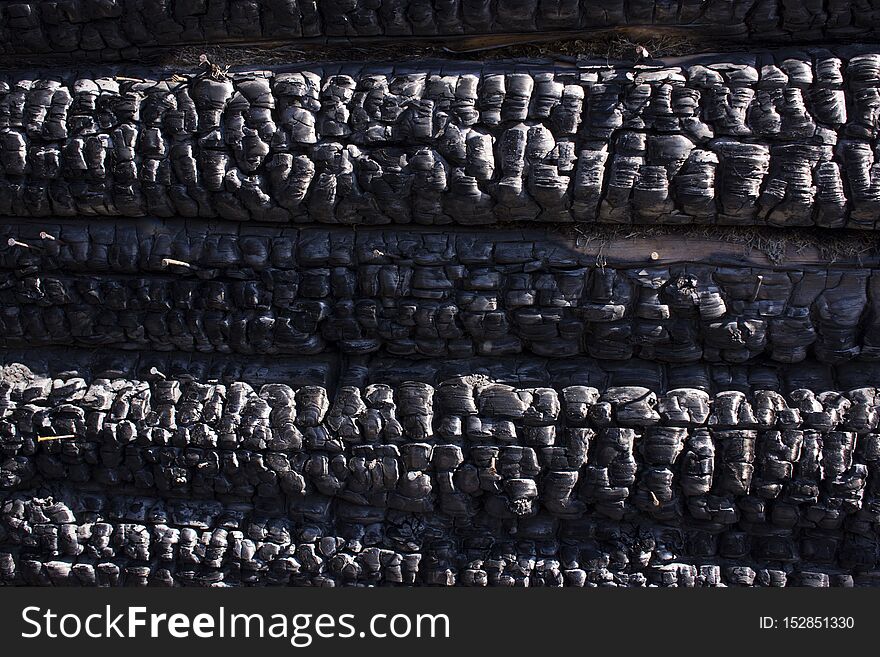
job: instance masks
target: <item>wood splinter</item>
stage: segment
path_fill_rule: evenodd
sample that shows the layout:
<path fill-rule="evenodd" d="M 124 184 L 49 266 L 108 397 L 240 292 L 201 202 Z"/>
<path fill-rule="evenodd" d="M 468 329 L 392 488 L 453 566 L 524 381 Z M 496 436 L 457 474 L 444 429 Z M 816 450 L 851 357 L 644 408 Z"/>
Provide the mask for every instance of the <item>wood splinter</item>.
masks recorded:
<path fill-rule="evenodd" d="M 166 268 L 170 266 L 176 266 L 188 268 L 192 268 L 191 264 L 184 261 L 168 258 L 163 258 L 161 262 L 163 268 Z"/>
<path fill-rule="evenodd" d="M 49 441 L 67 439 L 71 439 L 77 437 L 73 434 L 65 434 L 67 435 L 49 436 L 41 436 L 37 438 L 38 442 L 42 442 Z"/>

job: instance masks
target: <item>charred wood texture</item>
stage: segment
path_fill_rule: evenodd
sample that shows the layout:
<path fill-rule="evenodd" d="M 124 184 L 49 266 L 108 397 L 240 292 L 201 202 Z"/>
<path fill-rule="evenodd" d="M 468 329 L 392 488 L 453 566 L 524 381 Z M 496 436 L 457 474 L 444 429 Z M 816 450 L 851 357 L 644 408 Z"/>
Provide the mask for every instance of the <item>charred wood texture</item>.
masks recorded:
<path fill-rule="evenodd" d="M 414 67 L 337 65 L 281 71 L 245 71 L 219 81 L 206 75 L 137 78 L 108 69 L 103 75 L 13 76 L 0 84 L 0 216 L 197 217 L 239 221 L 355 224 L 490 224 L 504 222 L 764 225 L 875 228 L 880 200 L 875 148 L 880 87 L 880 52 L 854 49 L 697 57 L 668 66 L 597 65 L 567 66 L 437 63 Z"/>
<path fill-rule="evenodd" d="M 508 521 L 489 519 L 464 528 L 440 514 L 416 515 L 394 511 L 332 521 L 323 507 L 304 508 L 289 516 L 263 513 L 243 504 L 228 507 L 215 502 L 166 500 L 142 496 L 115 496 L 58 489 L 31 497 L 14 494 L 0 498 L 0 585 L 107 587 L 120 586 L 437 586 L 572 587 L 867 586 L 878 585 L 876 536 L 818 530 L 752 535 L 735 529 L 714 533 L 691 527 L 614 521 L 592 516 L 568 521 L 544 515 Z M 514 528 L 516 538 L 506 538 Z"/>
<path fill-rule="evenodd" d="M 0 479 L 0 582 L 11 584 L 90 585 L 319 584 L 548 585 L 841 585 L 875 582 L 877 561 L 880 394 L 873 386 L 846 391 L 768 390 L 707 392 L 696 388 L 677 388 L 658 393 L 640 386 L 527 387 L 502 384 L 480 374 L 453 377 L 435 385 L 414 381 L 339 387 L 332 393 L 321 386 L 203 382 L 156 377 L 151 380 L 36 377 L 21 365 L 7 365 L 0 383 L 0 432 L 3 457 Z M 14 490 L 39 486 L 40 496 Z"/>
<path fill-rule="evenodd" d="M 658 60 L 556 63 L 425 61 L 408 64 L 331 63 L 226 71 L 206 60 L 191 72 L 98 65 L 94 70 L 5 72 L 0 79 L 0 370 L 0 586 L 415 586 L 880 586 L 880 256 L 869 247 L 827 254 L 844 229 L 877 230 L 880 213 L 880 50 L 870 46 L 832 46 Z M 702 1 L 354 0 L 87 0 L 0 2 L 0 57 L 133 59 L 150 50 L 197 44 L 324 43 L 458 37 L 529 39 L 627 28 L 753 43 L 873 40 L 880 20 L 871 6 L 849 2 Z M 799 244 L 795 259 L 751 254 L 742 229 Z"/>
<path fill-rule="evenodd" d="M 687 36 L 762 41 L 849 40 L 877 36 L 877 9 L 873 4 L 841 0 L 825 2 L 781 3 L 774 0 L 702 0 L 673 0 L 565 0 L 550 3 L 531 0 L 391 0 L 364 1 L 306 0 L 66 0 L 58 1 L 0 1 L 0 53 L 100 53 L 136 58 L 141 48 L 209 43 L 343 39 L 362 37 L 397 39 L 516 33 L 527 33 L 533 38 L 555 33 L 656 27 Z"/>
<path fill-rule="evenodd" d="M 11 243 L 0 255 L 0 342 L 4 347 L 73 346 L 250 354 L 315 355 L 328 352 L 438 358 L 527 354 L 551 357 L 583 355 L 612 360 L 643 359 L 674 363 L 701 361 L 743 363 L 763 356 L 780 363 L 797 363 L 811 356 L 827 364 L 880 358 L 879 314 L 880 274 L 868 266 L 820 263 L 801 267 L 716 265 L 711 254 L 681 264 L 597 264 L 595 253 L 582 249 L 577 240 L 515 231 L 469 231 L 450 234 L 433 230 L 264 229 L 252 226 L 224 230 L 208 223 L 72 223 L 5 225 Z"/>

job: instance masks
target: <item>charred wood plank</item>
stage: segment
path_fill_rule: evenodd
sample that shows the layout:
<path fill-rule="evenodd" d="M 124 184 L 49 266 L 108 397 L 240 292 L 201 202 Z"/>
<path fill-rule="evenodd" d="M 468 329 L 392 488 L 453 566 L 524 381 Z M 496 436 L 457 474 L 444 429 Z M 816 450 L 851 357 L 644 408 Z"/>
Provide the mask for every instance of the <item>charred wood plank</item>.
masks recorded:
<path fill-rule="evenodd" d="M 615 581 L 624 586 L 651 583 L 781 585 L 871 584 L 877 563 L 877 474 L 880 470 L 880 393 L 871 386 L 846 391 L 797 389 L 786 393 L 756 387 L 748 391 L 674 388 L 658 393 L 642 386 L 517 386 L 500 383 L 482 374 L 461 375 L 432 385 L 415 381 L 336 388 L 269 383 L 257 389 L 242 381 L 223 383 L 187 379 L 49 378 L 9 364 L 2 372 L 0 496 L 0 583 L 39 585 L 128 585 L 154 578 L 164 584 L 358 582 L 418 584 L 506 585 L 504 577 L 494 581 L 473 561 L 496 559 L 514 529 L 519 550 L 537 550 L 543 559 L 520 575 L 551 586 Z M 595 553 L 622 539 L 644 547 L 632 561 L 609 563 Z M 395 568 L 362 570 L 376 555 L 361 552 L 367 545 L 384 551 L 383 565 L 411 564 L 407 576 Z M 37 441 L 43 435 L 61 436 L 57 441 Z"/>
<path fill-rule="evenodd" d="M 535 223 L 692 224 L 876 229 L 880 195 L 873 144 L 877 136 L 876 106 L 880 91 L 880 54 L 874 49 L 842 49 L 694 57 L 665 65 L 599 64 L 568 65 L 438 62 L 415 65 L 316 65 L 264 71 L 241 71 L 219 80 L 199 72 L 187 77 L 106 69 L 104 73 L 9 76 L 0 85 L 0 216 L 191 217 L 278 223 L 477 225 L 511 222 Z"/>
<path fill-rule="evenodd" d="M 780 3 L 770 0 L 718 0 L 661 2 L 657 0 L 565 0 L 553 3 L 540 3 L 535 0 L 501 0 L 497 3 L 430 0 L 385 0 L 380 2 L 321 0 L 212 0 L 208 2 L 185 2 L 125 0 L 96 1 L 92 0 L 38 1 L 6 0 L 0 3 L 0 52 L 14 54 L 55 53 L 116 55 L 136 59 L 140 51 L 152 47 L 212 43 L 236 43 L 381 40 L 459 38 L 477 35 L 517 34 L 531 37 L 569 35 L 581 37 L 588 32 L 606 30 L 665 30 L 686 36 L 759 42 L 869 39 L 876 36 L 880 22 L 875 11 L 851 0 L 836 0 L 830 3 Z"/>
<path fill-rule="evenodd" d="M 341 353 L 438 358 L 531 354 L 550 358 L 584 356 L 623 361 L 634 357 L 671 363 L 710 362 L 747 363 L 765 357 L 780 363 L 798 363 L 810 357 L 832 365 L 854 359 L 878 360 L 878 273 L 870 264 L 876 255 L 826 263 L 817 249 L 812 261 L 770 264 L 765 257 L 748 254 L 748 246 L 733 244 L 700 254 L 696 246 L 675 234 L 648 238 L 643 250 L 611 263 L 601 257 L 603 245 L 586 246 L 581 238 L 567 238 L 534 231 L 264 229 L 174 223 L 8 224 L 3 230 L 19 236 L 16 242 L 37 244 L 33 249 L 10 245 L 0 254 L 0 345 L 10 349 L 48 345 L 212 353 L 311 355 Z M 645 256 L 651 248 L 691 257 L 664 263 Z M 57 239 L 36 241 L 25 235 L 50 227 Z M 625 240 L 618 253 L 636 250 L 638 243 Z M 714 255 L 718 249 L 731 260 L 725 263 Z"/>

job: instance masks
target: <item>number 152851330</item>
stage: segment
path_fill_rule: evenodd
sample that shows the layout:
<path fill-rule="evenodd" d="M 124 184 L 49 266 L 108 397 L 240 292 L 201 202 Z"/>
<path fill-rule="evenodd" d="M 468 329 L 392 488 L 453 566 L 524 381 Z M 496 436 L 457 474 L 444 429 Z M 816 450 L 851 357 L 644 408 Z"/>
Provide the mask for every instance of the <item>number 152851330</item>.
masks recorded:
<path fill-rule="evenodd" d="M 779 618 L 768 616 L 762 616 L 759 620 L 759 627 L 762 629 L 824 629 L 828 630 L 841 629 L 853 629 L 855 626 L 855 619 L 851 616 L 786 616 Z"/>

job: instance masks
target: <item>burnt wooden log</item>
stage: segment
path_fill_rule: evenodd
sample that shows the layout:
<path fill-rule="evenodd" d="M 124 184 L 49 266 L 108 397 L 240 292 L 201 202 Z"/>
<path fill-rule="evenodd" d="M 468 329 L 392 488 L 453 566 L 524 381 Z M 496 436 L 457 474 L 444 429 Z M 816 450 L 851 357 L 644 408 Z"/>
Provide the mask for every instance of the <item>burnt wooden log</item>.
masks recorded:
<path fill-rule="evenodd" d="M 871 385 L 844 391 L 801 388 L 784 391 L 754 386 L 746 392 L 729 385 L 723 388 L 669 387 L 659 390 L 637 385 L 509 385 L 480 374 L 461 375 L 435 382 L 407 381 L 328 388 L 275 382 L 255 387 L 243 380 L 220 382 L 154 375 L 145 379 L 24 376 L 21 364 L 7 365 L 0 381 L 0 490 L 15 491 L 53 484 L 175 498 L 248 502 L 269 513 L 294 512 L 309 499 L 331 498 L 344 504 L 414 513 L 441 513 L 470 522 L 484 514 L 501 519 L 532 517 L 541 512 L 567 520 L 594 515 L 621 521 L 645 514 L 656 522 L 692 524 L 716 533 L 735 525 L 746 530 L 811 528 L 871 534 L 880 522 L 874 507 L 872 473 L 879 462 L 880 393 Z"/>
<path fill-rule="evenodd" d="M 206 43 L 234 43 L 336 41 L 388 42 L 403 39 L 434 39 L 514 33 L 532 37 L 581 36 L 586 32 L 608 30 L 664 31 L 687 37 L 722 39 L 745 42 L 870 39 L 877 36 L 879 21 L 874 8 L 848 0 L 835 0 L 829 3 L 780 3 L 769 0 L 744 0 L 732 3 L 722 0 L 660 2 L 656 0 L 589 0 L 548 3 L 518 0 L 446 2 L 439 0 L 386 0 L 379 2 L 324 0 L 223 0 L 197 1 L 87 0 L 41 1 L 4 0 L 0 5 L 0 52 L 9 54 L 60 53 L 113 56 L 136 59 L 143 50 L 158 46 L 200 45 Z"/>
<path fill-rule="evenodd" d="M 477 373 L 439 381 L 343 386 L 332 392 L 320 386 L 204 382 L 191 379 L 49 378 L 9 364 L 0 379 L 0 489 L 0 582 L 6 584 L 100 586 L 130 585 L 345 584 L 525 585 L 620 585 L 848 585 L 874 582 L 877 557 L 880 394 L 871 386 L 840 392 L 801 388 L 790 391 L 674 388 L 659 392 L 640 386 L 513 386 Z M 513 581 L 473 564 L 497 560 L 515 532 L 518 556 L 541 557 Z M 633 541 L 626 560 L 614 551 L 598 556 L 620 541 Z M 369 566 L 380 555 L 383 567 L 410 564 L 410 572 Z"/>
<path fill-rule="evenodd" d="M 311 355 L 339 353 L 350 355 L 380 354 L 413 358 L 459 358 L 527 354 L 558 359 L 580 355 L 623 361 L 634 357 L 670 363 L 720 362 L 743 363 L 765 357 L 779 363 L 798 363 L 810 358 L 829 364 L 878 358 L 877 288 L 880 283 L 872 254 L 825 264 L 819 251 L 799 254 L 799 263 L 772 263 L 741 245 L 682 240 L 676 233 L 620 243 L 617 261 L 596 262 L 604 247 L 536 231 L 471 231 L 454 234 L 432 230 L 265 229 L 258 227 L 199 223 L 71 222 L 6 224 L 0 234 L 17 235 L 0 253 L 0 344 L 4 347 L 69 346 L 212 353 Z M 41 241 L 36 230 L 58 237 Z M 645 251 L 658 257 L 645 266 Z"/>
<path fill-rule="evenodd" d="M 877 49 L 841 48 L 715 56 L 701 55 L 665 64 L 585 63 L 578 65 L 427 63 L 416 66 L 348 64 L 237 72 L 218 80 L 200 71 L 186 76 L 107 69 L 102 73 L 53 73 L 52 77 L 12 75 L 0 83 L 0 215 L 22 217 L 191 217 L 276 223 L 479 225 L 507 222 L 539 223 L 694 224 L 875 229 L 878 209 L 874 147 L 880 59 Z"/>
<path fill-rule="evenodd" d="M 465 529 L 440 514 L 420 515 L 393 511 L 357 513 L 340 505 L 333 510 L 316 502 L 289 516 L 265 513 L 243 503 L 232 509 L 219 503 L 161 499 L 147 496 L 111 496 L 59 488 L 36 496 L 13 494 L 0 500 L 0 585 L 99 587 L 134 586 L 361 586 L 654 587 L 781 586 L 840 587 L 877 585 L 876 538 L 817 530 L 781 535 L 751 535 L 734 529 L 715 534 L 698 528 L 611 521 L 601 518 L 555 519 L 543 515 L 515 520 L 516 539 L 498 539 L 502 522 L 479 522 Z"/>

